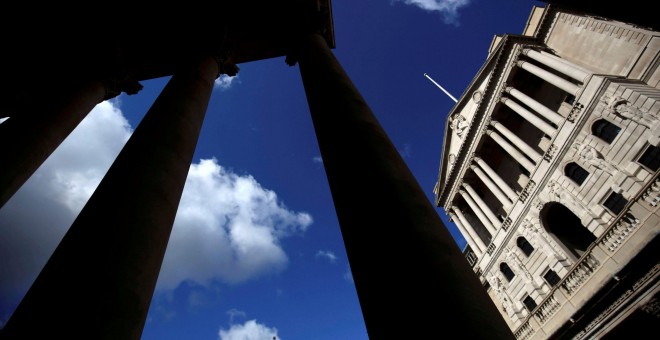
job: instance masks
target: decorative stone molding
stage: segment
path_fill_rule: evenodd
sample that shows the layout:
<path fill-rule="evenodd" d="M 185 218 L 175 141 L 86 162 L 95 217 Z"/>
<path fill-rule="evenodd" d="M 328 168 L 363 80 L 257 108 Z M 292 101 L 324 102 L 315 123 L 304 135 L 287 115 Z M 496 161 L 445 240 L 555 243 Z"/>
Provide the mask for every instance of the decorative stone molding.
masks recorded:
<path fill-rule="evenodd" d="M 523 189 L 519 196 L 519 200 L 524 203 L 529 197 L 533 189 L 535 188 L 536 184 L 534 181 L 530 180 L 529 180 L 527 184 Z"/>
<path fill-rule="evenodd" d="M 497 275 L 490 273 L 487 278 L 487 280 L 492 288 L 495 290 L 496 295 L 500 301 L 504 310 L 507 311 L 511 306 L 511 302 L 506 291 L 506 287 L 502 283 L 501 279 Z"/>
<path fill-rule="evenodd" d="M 612 96 L 605 94 L 599 99 L 606 104 L 605 112 L 613 113 L 624 118 L 632 120 L 647 127 L 651 127 L 657 122 L 658 118 L 652 114 L 644 111 L 633 105 L 627 100 L 619 96 Z"/>
<path fill-rule="evenodd" d="M 538 213 L 542 209 L 545 204 L 545 202 L 544 202 L 537 197 L 537 198 L 534 199 L 532 203 L 532 208 L 534 208 Z"/>
<path fill-rule="evenodd" d="M 455 114 L 449 118 L 449 126 L 456 134 L 459 138 L 462 138 L 465 131 L 469 126 L 469 123 L 465 117 L 457 113 L 458 114 Z"/>
<path fill-rule="evenodd" d="M 581 142 L 575 141 L 571 148 L 576 150 L 575 156 L 577 160 L 584 164 L 591 165 L 598 169 L 602 170 L 606 172 L 612 176 L 616 175 L 619 171 L 616 167 L 604 159 L 602 154 L 596 150 L 593 146 Z"/>
<path fill-rule="evenodd" d="M 554 158 L 557 153 L 559 148 L 554 144 L 551 144 L 546 151 L 543 156 L 543 158 L 544 160 L 549 162 Z"/>
<path fill-rule="evenodd" d="M 567 120 L 570 122 L 575 122 L 575 121 L 582 111 L 584 107 L 584 105 L 580 103 L 576 102 L 571 109 L 567 117 Z"/>
<path fill-rule="evenodd" d="M 481 91 L 477 90 L 472 93 L 472 100 L 477 104 L 479 104 L 483 98 L 483 94 Z"/>
<path fill-rule="evenodd" d="M 496 247 L 495 244 L 491 242 L 487 248 L 487 254 L 491 256 L 494 251 Z"/>
<path fill-rule="evenodd" d="M 584 212 L 588 212 L 588 208 L 586 207 L 569 192 L 562 187 L 554 180 L 549 182 L 546 188 L 550 199 L 562 204 L 568 208 L 577 216 L 582 216 Z"/>
<path fill-rule="evenodd" d="M 508 217 L 503 221 L 501 226 L 504 231 L 507 231 L 510 226 L 511 226 L 512 222 L 511 218 Z"/>
<path fill-rule="evenodd" d="M 518 247 L 512 248 L 508 248 L 508 246 L 505 250 L 505 257 L 517 270 L 520 273 L 526 278 L 527 282 L 533 282 L 532 276 L 522 262 L 514 249 Z"/>

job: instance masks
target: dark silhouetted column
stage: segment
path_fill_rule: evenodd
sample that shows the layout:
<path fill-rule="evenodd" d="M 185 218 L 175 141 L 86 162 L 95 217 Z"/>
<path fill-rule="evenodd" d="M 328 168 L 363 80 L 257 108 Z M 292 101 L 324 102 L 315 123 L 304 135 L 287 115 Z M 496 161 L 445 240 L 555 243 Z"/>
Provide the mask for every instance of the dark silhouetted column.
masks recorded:
<path fill-rule="evenodd" d="M 141 335 L 173 223 L 215 80 L 218 75 L 218 64 L 213 57 L 204 57 L 176 72 L 150 109 L 70 229 L 5 327 L 3 335 L 10 338 L 33 339 L 46 338 L 69 339 L 139 339 Z"/>
<path fill-rule="evenodd" d="M 302 38 L 297 55 L 305 90 L 355 283 L 367 329 L 371 339 L 436 339 L 449 338 L 458 331 L 464 339 L 512 339 L 513 335 L 436 212 L 366 103 L 338 62 L 322 37 L 314 34 Z"/>
<path fill-rule="evenodd" d="M 69 91 L 47 98 L 42 98 L 44 102 L 37 105 L 33 105 L 25 111 L 12 117 L 0 125 L 0 144 L 5 146 L 0 154 L 0 208 L 4 205 L 20 188 L 62 142 L 78 125 L 96 105 L 106 98 L 106 87 L 101 81 L 92 81 L 73 88 Z"/>

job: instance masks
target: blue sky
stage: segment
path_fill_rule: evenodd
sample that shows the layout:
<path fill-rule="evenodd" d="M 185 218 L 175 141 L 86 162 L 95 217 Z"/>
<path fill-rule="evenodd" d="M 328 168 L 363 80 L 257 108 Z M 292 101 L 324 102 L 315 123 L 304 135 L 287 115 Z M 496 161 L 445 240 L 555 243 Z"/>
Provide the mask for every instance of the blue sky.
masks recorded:
<path fill-rule="evenodd" d="M 297 66 L 288 67 L 280 57 L 241 65 L 238 77 L 219 79 L 211 99 L 142 339 L 284 339 L 368 339 Z M 484 62 L 493 34 L 521 33 L 535 1 L 437 0 L 334 0 L 333 9 L 337 56 L 432 202 L 439 165 L 445 118 L 455 103 L 423 76 L 425 72 L 458 98 Z M 123 95 L 98 105 L 83 122 L 0 212 L 0 325 L 4 324 L 126 141 L 168 80 L 164 78 L 142 82 L 144 89 L 136 96 Z M 462 249 L 465 243 L 440 207 L 438 211 Z"/>

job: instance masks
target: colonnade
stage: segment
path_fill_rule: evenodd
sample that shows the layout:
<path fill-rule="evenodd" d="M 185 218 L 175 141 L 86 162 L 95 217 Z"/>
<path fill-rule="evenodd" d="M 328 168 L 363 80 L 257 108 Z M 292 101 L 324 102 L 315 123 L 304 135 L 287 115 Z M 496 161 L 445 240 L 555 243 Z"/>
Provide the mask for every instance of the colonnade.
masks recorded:
<path fill-rule="evenodd" d="M 526 47 L 520 53 L 523 58 L 513 61 L 517 67 L 536 76 L 573 96 L 577 95 L 590 76 L 590 72 L 581 67 L 542 50 Z M 561 115 L 513 86 L 504 86 L 499 101 L 523 119 L 551 138 L 556 134 L 558 128 L 565 118 Z M 510 157 L 531 174 L 544 156 L 512 131 L 498 121 L 491 119 L 485 133 L 489 138 L 503 149 Z M 510 211 L 520 195 L 482 158 L 475 156 L 469 165 L 470 169 L 502 206 L 505 212 Z M 490 207 L 469 184 L 463 182 L 458 192 L 465 202 L 470 211 L 493 237 L 502 225 L 496 214 L 497 207 Z M 476 255 L 481 257 L 488 246 L 478 235 L 466 216 L 466 212 L 454 205 L 450 210 L 449 214 Z"/>

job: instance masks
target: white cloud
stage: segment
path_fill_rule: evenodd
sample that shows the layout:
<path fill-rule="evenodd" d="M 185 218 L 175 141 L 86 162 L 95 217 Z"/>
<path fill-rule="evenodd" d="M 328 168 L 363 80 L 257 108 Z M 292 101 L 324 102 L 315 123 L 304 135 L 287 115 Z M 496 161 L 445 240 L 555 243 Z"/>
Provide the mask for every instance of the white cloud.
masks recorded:
<path fill-rule="evenodd" d="M 186 280 L 191 280 L 206 286 L 214 280 L 218 280 L 228 283 L 238 283 L 261 275 L 281 271 L 288 264 L 288 258 L 280 244 L 281 238 L 305 231 L 312 222 L 312 218 L 309 214 L 292 212 L 280 203 L 275 193 L 262 187 L 252 176 L 242 176 L 235 174 L 219 165 L 215 159 L 207 159 L 191 166 L 158 282 L 158 288 L 173 289 Z"/>
<path fill-rule="evenodd" d="M 227 74 L 222 74 L 215 80 L 214 87 L 218 87 L 222 90 L 229 89 L 234 83 L 238 83 L 238 75 L 232 77 L 225 75 Z"/>
<path fill-rule="evenodd" d="M 427 11 L 438 11 L 443 17 L 444 22 L 448 24 L 458 25 L 458 10 L 463 7 L 469 4 L 471 0 L 394 0 L 395 2 L 399 1 L 409 5 L 413 5 Z"/>
<path fill-rule="evenodd" d="M 337 258 L 335 254 L 331 251 L 324 251 L 320 250 L 316 253 L 316 257 L 319 258 L 326 258 L 329 262 L 334 263 L 337 261 Z"/>
<path fill-rule="evenodd" d="M 315 163 L 319 164 L 323 164 L 323 160 L 321 156 L 316 156 L 312 158 L 312 161 Z"/>
<path fill-rule="evenodd" d="M 257 323 L 256 320 L 250 320 L 241 325 L 232 325 L 228 330 L 220 329 L 219 334 L 220 340 L 271 340 L 273 339 L 282 340 L 278 335 L 276 328 L 270 328 L 263 324 Z"/>

